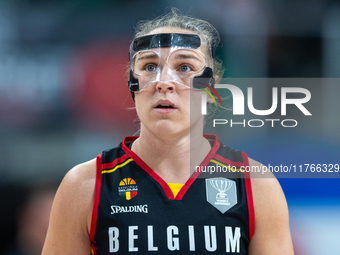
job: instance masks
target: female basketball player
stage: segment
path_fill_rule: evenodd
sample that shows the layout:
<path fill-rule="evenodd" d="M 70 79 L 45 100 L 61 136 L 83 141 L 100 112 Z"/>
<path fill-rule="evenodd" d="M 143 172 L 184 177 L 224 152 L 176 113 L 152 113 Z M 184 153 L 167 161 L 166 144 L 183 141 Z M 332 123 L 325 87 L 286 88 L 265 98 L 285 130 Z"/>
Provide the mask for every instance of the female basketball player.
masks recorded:
<path fill-rule="evenodd" d="M 216 136 L 203 134 L 203 117 L 201 113 L 201 97 L 204 92 L 199 88 L 212 89 L 214 80 L 222 76 L 219 66 L 214 59 L 214 48 L 218 42 L 218 36 L 215 29 L 207 22 L 184 16 L 174 11 L 160 18 L 143 23 L 139 26 L 136 36 L 130 47 L 130 69 L 129 88 L 135 102 L 136 110 L 141 122 L 139 137 L 126 137 L 119 147 L 105 151 L 95 159 L 77 166 L 66 175 L 60 186 L 55 198 L 43 254 L 131 254 L 235 254 L 288 255 L 293 253 L 289 227 L 287 206 L 284 195 L 279 184 L 275 178 L 249 178 L 249 173 L 242 171 L 247 167 L 261 164 L 248 158 L 246 154 L 222 145 Z M 228 173 L 221 172 L 212 176 L 204 171 L 195 170 L 210 167 L 229 169 Z"/>

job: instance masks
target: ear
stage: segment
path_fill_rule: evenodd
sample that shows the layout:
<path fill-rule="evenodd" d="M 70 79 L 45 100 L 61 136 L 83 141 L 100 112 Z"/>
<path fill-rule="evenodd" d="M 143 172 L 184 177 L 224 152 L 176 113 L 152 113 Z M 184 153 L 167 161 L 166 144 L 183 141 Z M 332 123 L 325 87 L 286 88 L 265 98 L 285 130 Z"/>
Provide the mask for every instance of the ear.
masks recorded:
<path fill-rule="evenodd" d="M 213 104 L 214 102 L 210 95 L 207 95 L 207 103 L 209 104 Z"/>
<path fill-rule="evenodd" d="M 218 84 L 220 80 L 220 77 L 217 75 L 213 75 L 213 76 L 215 80 L 215 84 Z M 211 104 L 215 102 L 213 100 L 209 95 L 207 98 L 207 103 Z"/>
<path fill-rule="evenodd" d="M 210 104 L 214 103 L 214 101 L 211 96 L 207 93 L 203 91 L 201 92 L 206 93 L 207 99 L 207 103 Z M 207 91 L 211 93 L 211 90 L 208 88 L 206 88 Z M 213 93 L 212 95 L 214 96 Z"/>
<path fill-rule="evenodd" d="M 215 84 L 218 84 L 219 83 L 221 78 L 219 78 L 221 77 L 215 74 L 214 76 L 213 74 L 213 76 L 215 80 Z"/>

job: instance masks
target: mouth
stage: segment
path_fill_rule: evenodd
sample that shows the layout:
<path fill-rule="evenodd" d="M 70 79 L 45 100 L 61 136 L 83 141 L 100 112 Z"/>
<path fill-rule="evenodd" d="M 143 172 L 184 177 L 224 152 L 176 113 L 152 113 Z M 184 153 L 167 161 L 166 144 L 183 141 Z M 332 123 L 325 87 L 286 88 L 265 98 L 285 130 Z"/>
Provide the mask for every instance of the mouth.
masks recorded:
<path fill-rule="evenodd" d="M 169 113 L 177 109 L 175 105 L 175 104 L 168 100 L 160 99 L 162 100 L 158 100 L 156 104 L 154 105 L 154 109 L 160 113 Z"/>
<path fill-rule="evenodd" d="M 175 108 L 171 105 L 167 104 L 160 104 L 155 107 L 156 108 L 169 109 L 173 109 Z"/>
<path fill-rule="evenodd" d="M 175 109 L 176 107 L 174 103 L 166 99 L 161 99 L 159 100 L 158 100 L 154 106 L 154 108 L 166 108 Z"/>

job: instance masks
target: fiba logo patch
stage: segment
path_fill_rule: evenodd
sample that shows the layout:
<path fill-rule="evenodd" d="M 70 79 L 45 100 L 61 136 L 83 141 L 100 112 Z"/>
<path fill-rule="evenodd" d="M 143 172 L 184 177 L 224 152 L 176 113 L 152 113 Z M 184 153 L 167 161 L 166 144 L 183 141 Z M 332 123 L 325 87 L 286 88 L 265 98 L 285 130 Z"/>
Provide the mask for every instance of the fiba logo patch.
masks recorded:
<path fill-rule="evenodd" d="M 236 182 L 235 181 L 224 178 L 209 178 L 211 179 L 206 179 L 206 191 L 207 201 L 222 213 L 224 213 L 235 205 L 237 204 Z"/>
<path fill-rule="evenodd" d="M 136 196 L 138 193 L 138 188 L 134 179 L 130 178 L 124 178 L 124 179 L 120 181 L 118 189 L 119 195 L 126 198 L 126 200 L 129 200 Z"/>

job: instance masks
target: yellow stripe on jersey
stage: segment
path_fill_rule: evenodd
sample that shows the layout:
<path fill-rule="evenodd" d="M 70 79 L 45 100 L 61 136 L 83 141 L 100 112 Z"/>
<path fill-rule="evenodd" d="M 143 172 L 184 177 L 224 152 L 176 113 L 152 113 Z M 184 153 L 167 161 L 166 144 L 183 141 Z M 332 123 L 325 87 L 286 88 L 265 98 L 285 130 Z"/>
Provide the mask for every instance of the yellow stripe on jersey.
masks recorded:
<path fill-rule="evenodd" d="M 131 158 L 129 158 L 129 159 L 122 163 L 117 165 L 113 168 L 112 169 L 104 170 L 103 169 L 102 174 L 107 173 L 111 173 L 124 166 L 130 162 L 134 160 Z"/>
<path fill-rule="evenodd" d="M 223 164 L 220 162 L 216 160 L 212 159 L 209 161 L 217 164 L 223 167 L 225 167 L 231 171 L 234 172 L 244 172 L 244 169 L 237 168 L 233 167 L 231 167 L 228 165 Z"/>
<path fill-rule="evenodd" d="M 130 200 L 131 198 L 131 194 L 128 190 L 126 193 L 126 200 Z"/>
<path fill-rule="evenodd" d="M 170 188 L 172 191 L 174 195 L 175 198 L 179 192 L 184 185 L 185 184 L 173 183 L 167 183 Z"/>

